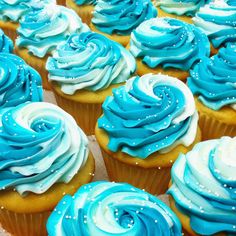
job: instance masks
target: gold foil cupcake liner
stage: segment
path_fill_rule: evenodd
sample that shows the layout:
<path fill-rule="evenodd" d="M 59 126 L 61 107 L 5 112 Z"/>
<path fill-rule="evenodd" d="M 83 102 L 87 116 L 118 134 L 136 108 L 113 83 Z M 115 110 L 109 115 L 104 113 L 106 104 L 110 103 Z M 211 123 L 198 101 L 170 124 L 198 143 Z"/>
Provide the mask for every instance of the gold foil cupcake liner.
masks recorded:
<path fill-rule="evenodd" d="M 18 24 L 16 23 L 10 22 L 0 21 L 0 27 L 8 37 L 12 39 L 15 44 L 15 41 L 18 35 L 17 34 L 16 30 L 18 26 Z"/>

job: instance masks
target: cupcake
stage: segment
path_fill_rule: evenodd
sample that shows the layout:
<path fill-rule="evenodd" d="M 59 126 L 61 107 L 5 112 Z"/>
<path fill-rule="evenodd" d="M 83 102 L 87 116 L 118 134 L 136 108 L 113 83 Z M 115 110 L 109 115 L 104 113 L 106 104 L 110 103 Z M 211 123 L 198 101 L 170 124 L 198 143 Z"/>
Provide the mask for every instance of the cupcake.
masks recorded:
<path fill-rule="evenodd" d="M 59 203 L 49 218 L 47 225 L 48 236 L 56 236 L 60 235 L 67 236 L 93 236 L 97 235 L 101 236 L 114 235 L 119 236 L 128 235 L 136 236 L 140 235 L 147 236 L 153 235 L 164 236 L 182 236 L 180 222 L 173 212 L 161 201 L 157 198 L 147 193 L 128 184 L 122 183 L 98 182 L 93 182 L 95 183 L 85 185 L 80 188 L 73 197 L 69 195 L 65 196 Z"/>
<path fill-rule="evenodd" d="M 18 31 L 19 36 L 16 41 L 16 50 L 17 54 L 25 60 L 29 64 L 33 67 L 41 74 L 43 81 L 43 86 L 46 90 L 50 88 L 47 78 L 48 74 L 45 68 L 47 58 L 52 51 L 56 49 L 57 45 L 64 43 L 67 39 L 71 33 L 89 31 L 88 26 L 82 23 L 81 20 L 74 11 L 62 6 L 47 4 L 42 8 L 38 8 L 31 11 L 23 17 L 20 21 L 20 26 L 17 31 Z"/>
<path fill-rule="evenodd" d="M 192 23 L 192 18 L 200 7 L 206 4 L 210 0 L 153 0 L 155 6 L 156 5 L 158 9 L 158 16 L 161 17 L 169 17 L 178 19 L 186 22 L 191 24 Z"/>
<path fill-rule="evenodd" d="M 103 34 L 109 38 L 120 43 L 125 46 L 129 43 L 130 37 L 131 32 L 137 27 L 144 21 L 157 16 L 157 11 L 153 4 L 152 4 L 151 0 L 125 0 L 127 1 L 119 0 L 98 0 L 94 10 L 92 21 L 90 28 L 94 31 Z"/>
<path fill-rule="evenodd" d="M 153 73 L 160 73 L 175 77 L 183 81 L 185 81 L 189 74 L 189 69 L 204 56 L 209 56 L 210 52 L 210 45 L 206 35 L 194 26 L 172 18 L 154 18 L 144 22 L 132 32 L 130 43 L 130 52 L 136 57 L 137 65 L 137 72 L 140 76 L 150 72 Z"/>
<path fill-rule="evenodd" d="M 201 126 L 203 140 L 218 138 L 222 136 L 229 136 L 233 137 L 236 136 L 236 89 L 235 85 L 236 81 L 236 45 L 228 44 L 226 48 L 221 48 L 218 54 L 210 58 L 203 58 L 202 61 L 197 64 L 190 73 L 190 76 L 187 83 L 192 92 L 195 96 L 196 104 L 200 117 L 199 122 L 200 128 Z"/>
<path fill-rule="evenodd" d="M 13 43 L 11 39 L 5 35 L 3 31 L 0 28 L 0 53 L 12 53 L 13 49 Z"/>
<path fill-rule="evenodd" d="M 66 6 L 76 11 L 79 16 L 81 17 L 82 21 L 89 25 L 91 22 L 92 16 L 94 9 L 94 5 L 95 5 L 97 0 L 66 0 Z"/>
<path fill-rule="evenodd" d="M 223 46 L 228 42 L 236 42 L 236 5 L 235 1 L 229 0 L 215 0 L 206 5 L 199 10 L 196 15 L 193 19 L 194 24 L 198 27 L 205 32 L 212 44 L 212 54 L 216 54 L 218 49 Z"/>
<path fill-rule="evenodd" d="M 110 180 L 117 182 L 126 182 L 152 193 L 153 194 L 163 194 L 167 189 L 170 178 L 170 169 L 180 152 L 185 153 L 190 150 L 194 144 L 200 141 L 201 137 L 198 127 L 198 115 L 196 110 L 193 96 L 187 86 L 182 82 L 175 78 L 160 74 L 158 75 L 147 74 L 141 77 L 135 77 L 127 81 L 125 85 L 113 90 L 113 96 L 108 97 L 103 104 L 104 115 L 99 119 L 95 132 L 96 138 L 102 150 L 104 160 Z"/>
<path fill-rule="evenodd" d="M 179 156 L 172 169 L 172 185 L 169 190 L 169 194 L 171 195 L 170 202 L 172 210 L 176 213 L 180 220 L 186 233 L 185 235 L 190 235 L 194 236 L 201 235 L 211 236 L 215 235 L 219 236 L 236 235 L 236 200 L 235 193 L 236 179 L 235 175 L 236 171 L 236 157 L 235 153 L 236 145 L 236 138 L 224 137 L 220 139 L 206 141 L 198 144 L 189 152 L 185 155 L 183 154 Z"/>
<path fill-rule="evenodd" d="M 65 44 L 60 45 L 54 53 L 52 57 L 49 57 L 46 66 L 49 73 L 49 79 L 52 83 L 52 89 L 57 100 L 57 104 L 73 116 L 79 125 L 85 132 L 88 135 L 94 134 L 94 131 L 97 120 L 102 113 L 101 106 L 107 96 L 112 94 L 112 89 L 125 82 L 135 71 L 136 67 L 135 60 L 129 52 L 119 44 L 110 40 L 104 36 L 96 33 L 88 32 L 87 33 L 75 34 L 71 35 Z"/>
<path fill-rule="evenodd" d="M 57 0 L 57 4 L 60 5 L 66 6 L 66 0 Z"/>
<path fill-rule="evenodd" d="M 62 197 L 66 194 L 74 194 L 81 185 L 91 181 L 94 170 L 94 160 L 88 150 L 88 140 L 71 116 L 58 107 L 52 104 L 41 102 L 36 103 L 26 103 L 15 107 L 3 114 L 2 119 L 2 124 L 0 128 L 0 191 L 0 222 L 3 228 L 14 235 L 29 236 L 42 236 L 46 235 L 46 221 L 51 212 Z"/>

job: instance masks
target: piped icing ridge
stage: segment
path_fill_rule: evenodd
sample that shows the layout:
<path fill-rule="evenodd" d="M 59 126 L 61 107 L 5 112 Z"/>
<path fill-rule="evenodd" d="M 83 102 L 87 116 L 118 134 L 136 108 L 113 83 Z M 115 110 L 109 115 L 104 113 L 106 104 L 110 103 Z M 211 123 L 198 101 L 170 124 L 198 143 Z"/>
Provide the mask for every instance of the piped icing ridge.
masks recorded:
<path fill-rule="evenodd" d="M 6 189 L 15 189 L 19 194 L 23 195 L 32 192 L 38 194 L 46 192 L 53 184 L 61 182 L 68 183 L 85 164 L 88 156 L 88 141 L 86 136 L 78 126 L 73 118 L 59 107 L 45 102 L 38 102 L 36 103 L 25 103 L 9 110 L 2 115 L 2 125 L 0 125 L 0 191 Z"/>
<path fill-rule="evenodd" d="M 12 53 L 13 49 L 13 43 L 11 39 L 5 35 L 3 31 L 0 28 L 0 53 Z"/>
<path fill-rule="evenodd" d="M 77 91 L 83 89 L 93 91 L 102 90 L 113 84 L 116 84 L 124 82 L 133 74 L 136 68 L 135 60 L 128 50 L 119 44 L 99 34 L 91 32 L 76 34 L 71 35 L 65 44 L 60 45 L 53 54 L 53 57 L 49 57 L 45 68 L 49 71 L 49 79 L 57 82 L 60 84 L 62 92 L 72 95 Z"/>
<path fill-rule="evenodd" d="M 236 171 L 236 157 L 235 153 L 236 145 L 236 138 L 224 137 L 218 140 L 212 140 L 203 142 L 196 145 L 193 150 L 184 155 L 180 155 L 172 168 L 172 185 L 168 192 L 173 196 L 176 205 L 180 211 L 190 217 L 190 225 L 194 232 L 200 235 L 213 235 L 219 233 L 224 232 L 228 235 L 234 235 L 236 232 L 236 179 L 235 175 Z"/>
<path fill-rule="evenodd" d="M 210 44 L 208 39 L 206 35 L 198 29 L 192 25 L 188 24 L 176 19 L 163 17 L 165 18 L 155 18 L 148 20 L 144 22 L 132 32 L 131 36 L 130 45 L 130 51 L 134 56 L 142 59 L 143 63 L 147 64 L 150 68 L 154 68 L 161 65 L 164 69 L 169 68 L 175 68 L 187 71 L 191 68 L 193 64 L 197 62 L 204 56 L 210 56 Z"/>
<path fill-rule="evenodd" d="M 35 9 L 31 11 L 23 17 L 20 21 L 20 26 L 17 31 L 18 31 L 19 36 L 16 41 L 17 46 L 27 48 L 29 52 L 38 57 L 43 57 L 47 54 L 51 53 L 58 45 L 66 41 L 70 34 L 75 33 L 87 32 L 89 29 L 87 25 L 82 23 L 82 22 L 78 15 L 74 11 L 62 6 L 51 4 L 46 4 L 43 8 Z"/>
<path fill-rule="evenodd" d="M 98 127 L 106 131 L 109 137 L 108 149 L 113 152 L 121 151 L 135 157 L 143 159 L 156 152 L 164 153 L 169 151 L 180 144 L 187 146 L 191 145 L 195 140 L 197 129 L 198 116 L 195 107 L 194 99 L 192 93 L 184 83 L 175 78 L 163 75 L 147 74 L 141 77 L 138 76 L 128 80 L 125 85 L 113 90 L 113 96 L 107 97 L 102 107 L 104 114 L 98 121 Z"/>
<path fill-rule="evenodd" d="M 75 3 L 78 5 L 96 5 L 94 4 L 98 1 L 96 0 L 75 0 Z"/>
<path fill-rule="evenodd" d="M 235 86 L 236 82 L 236 44 L 231 44 L 229 43 L 226 47 L 219 50 L 218 54 L 210 58 L 204 57 L 190 72 L 190 76 L 187 83 L 194 95 L 198 96 L 198 98 L 203 104 L 211 109 L 215 110 L 219 110 L 225 106 L 230 106 L 236 110 L 236 90 Z"/>
<path fill-rule="evenodd" d="M 236 0 L 222 0 L 220 1 L 213 1 L 201 8 L 193 19 L 195 25 L 205 32 L 211 42 L 215 48 L 217 48 L 223 45 L 228 42 L 236 42 Z"/>
<path fill-rule="evenodd" d="M 121 0 L 98 0 L 94 10 L 92 21 L 96 28 L 102 32 L 109 34 L 128 35 L 139 25 L 146 20 L 157 16 L 157 11 L 150 0 L 125 0 L 127 1 Z"/>
<path fill-rule="evenodd" d="M 115 235 L 119 236 L 123 235 L 136 236 L 140 235 L 147 236 L 157 235 L 162 236 L 170 235 L 171 236 L 181 236 L 181 226 L 175 214 L 161 201 L 148 193 L 134 187 L 128 184 L 121 183 L 101 182 L 96 182 L 82 186 L 73 197 L 69 195 L 65 196 L 59 203 L 49 218 L 47 225 L 47 229 L 49 236 L 63 235 L 64 236 L 80 236 L 101 235 L 99 236 Z"/>

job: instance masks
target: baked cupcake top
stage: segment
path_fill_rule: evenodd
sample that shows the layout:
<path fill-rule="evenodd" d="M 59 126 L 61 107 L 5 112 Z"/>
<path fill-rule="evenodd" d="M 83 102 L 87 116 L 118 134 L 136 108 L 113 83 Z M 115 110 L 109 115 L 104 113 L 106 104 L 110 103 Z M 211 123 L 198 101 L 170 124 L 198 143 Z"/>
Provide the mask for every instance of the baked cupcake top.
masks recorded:
<path fill-rule="evenodd" d="M 41 78 L 37 71 L 25 63 L 22 59 L 17 56 L 13 54 L 4 53 L 0 53 L 0 110 L 4 108 L 14 107 L 20 104 L 30 101 L 35 102 L 42 101 L 43 97 L 43 93 L 42 84 Z"/>
<path fill-rule="evenodd" d="M 13 49 L 13 43 L 11 39 L 5 35 L 3 31 L 0 28 L 0 53 L 12 53 Z"/>
<path fill-rule="evenodd" d="M 150 0 L 125 0 L 127 1 L 121 0 L 98 0 L 94 10 L 92 21 L 96 28 L 102 32 L 109 34 L 128 35 L 139 25 L 146 20 L 157 16 L 157 11 Z"/>
<path fill-rule="evenodd" d="M 236 2 L 233 0 L 223 0 L 219 1 L 216 0 L 211 2 L 203 7 L 197 12 L 195 17 L 193 18 L 194 24 L 206 33 L 214 47 L 217 48 L 221 46 L 227 42 L 236 42 Z"/>
<path fill-rule="evenodd" d="M 192 25 L 188 24 L 176 19 L 170 18 L 154 18 L 144 22 L 132 32 L 131 36 L 130 47 L 130 51 L 134 56 L 142 59 L 143 63 L 147 64 L 150 68 L 154 68 L 158 66 L 162 66 L 164 68 L 175 68 L 187 71 L 191 68 L 194 63 L 198 61 L 204 56 L 209 56 L 210 52 L 210 45 L 207 36 L 198 29 Z"/>
<path fill-rule="evenodd" d="M 224 137 L 218 140 L 212 140 L 203 142 L 196 145 L 190 152 L 185 155 L 181 154 L 172 167 L 172 185 L 168 192 L 172 195 L 179 210 L 190 217 L 190 225 L 193 231 L 200 235 L 214 235 L 221 232 L 226 232 L 227 235 L 235 235 L 236 231 L 236 194 L 235 190 L 236 182 L 236 157 L 235 153 L 236 147 L 236 138 Z"/>
<path fill-rule="evenodd" d="M 210 0 L 154 0 L 154 4 L 159 7 L 164 11 L 171 14 L 179 15 L 183 15 L 194 16 L 196 11 L 207 2 Z"/>
<path fill-rule="evenodd" d="M 109 136 L 109 140 L 108 149 L 113 152 L 121 151 L 127 153 L 131 156 L 144 159 L 155 152 L 166 153 L 175 147 L 180 144 L 187 146 L 191 145 L 194 141 L 196 136 L 198 117 L 195 106 L 193 95 L 187 86 L 182 82 L 175 78 L 163 75 L 147 74 L 141 77 L 138 76 L 128 80 L 125 85 L 113 90 L 113 96 L 108 97 L 103 104 L 104 115 L 98 121 L 98 127 L 106 131 Z"/>
<path fill-rule="evenodd" d="M 73 197 L 66 195 L 59 203 L 49 218 L 47 224 L 47 229 L 49 236 L 54 236 L 59 235 L 68 236 L 72 235 L 75 236 L 84 235 L 82 236 L 98 235 L 102 236 L 115 235 L 119 236 L 124 235 L 129 235 L 136 236 L 140 235 L 147 236 L 155 235 L 164 236 L 168 235 L 173 236 L 181 236 L 181 226 L 179 221 L 173 212 L 161 201 L 152 195 L 128 184 L 121 183 L 101 182 L 96 182 L 82 186 Z"/>
<path fill-rule="evenodd" d="M 23 195 L 29 192 L 40 194 L 45 192 L 54 184 L 60 182 L 68 183 L 83 166 L 87 160 L 88 154 L 88 141 L 85 135 L 77 125 L 73 118 L 59 107 L 49 103 L 41 102 L 36 103 L 25 103 L 9 110 L 2 115 L 2 124 L 0 127 L 0 190 L 9 189 L 15 189 L 19 194 Z"/>
<path fill-rule="evenodd" d="M 95 4 L 97 0 L 74 0 L 77 5 L 95 5 Z"/>
<path fill-rule="evenodd" d="M 16 41 L 16 46 L 27 48 L 29 52 L 38 57 L 43 57 L 47 54 L 52 52 L 58 45 L 65 42 L 71 33 L 80 33 L 86 31 L 90 31 L 87 25 L 83 24 L 80 18 L 74 11 L 62 6 L 52 4 L 48 4 L 41 8 L 34 9 L 20 19 L 20 26 L 17 30 L 19 36 Z"/>
<path fill-rule="evenodd" d="M 0 20 L 7 21 L 11 21 L 16 22 L 33 7 L 36 7 L 43 6 L 43 4 L 48 3 L 56 3 L 56 0 L 0 0 Z"/>
<path fill-rule="evenodd" d="M 103 90 L 112 84 L 122 83 L 131 77 L 129 76 L 134 73 L 136 66 L 135 60 L 128 50 L 119 44 L 97 33 L 87 32 L 88 33 L 75 34 L 71 35 L 65 44 L 60 45 L 53 54 L 53 57 L 49 57 L 45 68 L 49 71 L 49 79 L 58 82 L 60 85 L 63 93 L 72 95 L 77 91 L 83 89 L 91 91 Z"/>
<path fill-rule="evenodd" d="M 235 86 L 236 82 L 236 44 L 228 44 L 225 48 L 221 48 L 218 53 L 218 54 L 210 58 L 204 57 L 190 72 L 190 76 L 187 83 L 193 94 L 197 96 L 200 101 L 206 106 L 214 110 L 218 110 L 225 106 L 230 106 L 236 110 L 236 90 Z"/>

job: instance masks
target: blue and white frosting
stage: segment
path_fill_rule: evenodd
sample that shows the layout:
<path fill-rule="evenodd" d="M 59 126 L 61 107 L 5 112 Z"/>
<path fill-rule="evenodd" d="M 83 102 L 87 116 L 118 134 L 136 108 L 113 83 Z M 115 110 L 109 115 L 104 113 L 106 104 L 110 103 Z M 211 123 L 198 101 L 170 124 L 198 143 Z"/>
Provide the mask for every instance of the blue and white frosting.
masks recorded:
<path fill-rule="evenodd" d="M 92 21 L 96 28 L 102 32 L 109 34 L 128 35 L 139 25 L 144 21 L 157 16 L 157 11 L 150 0 L 125 0 L 127 1 L 121 0 L 98 0 L 94 10 Z"/>
<path fill-rule="evenodd" d="M 143 159 L 156 152 L 165 153 L 169 151 L 180 144 L 187 146 L 191 145 L 194 141 L 196 137 L 198 117 L 195 107 L 194 99 L 192 93 L 184 83 L 175 78 L 162 75 L 147 74 L 141 77 L 138 76 L 128 80 L 125 85 L 113 90 L 113 96 L 107 97 L 102 107 L 104 114 L 98 121 L 98 127 L 106 131 L 109 137 L 108 149 L 113 152 L 121 151 L 135 157 Z"/>
<path fill-rule="evenodd" d="M 151 236 L 155 235 L 162 236 L 181 236 L 181 225 L 178 219 L 172 211 L 161 201 L 152 195 L 128 184 L 121 183 L 101 182 L 95 182 L 81 187 L 74 196 L 66 195 L 59 203 L 49 218 L 47 224 L 48 236 L 96 236 L 106 236 L 110 235 L 123 236 Z"/>
<path fill-rule="evenodd" d="M 217 48 L 223 45 L 228 42 L 236 42 L 236 0 L 220 0 L 214 1 L 209 3 L 209 4 L 202 7 L 193 19 L 195 25 L 205 32 L 208 37 L 215 48 Z"/>
<path fill-rule="evenodd" d="M 77 5 L 95 5 L 95 4 L 97 0 L 74 0 Z"/>
<path fill-rule="evenodd" d="M 53 57 L 49 57 L 45 68 L 49 71 L 49 79 L 57 82 L 60 84 L 62 92 L 72 95 L 77 91 L 83 89 L 91 91 L 103 90 L 110 86 L 110 85 L 125 82 L 136 69 L 136 65 L 134 57 L 124 47 L 117 43 L 108 39 L 104 36 L 96 33 L 88 32 L 87 33 L 75 34 L 71 35 L 65 44 L 63 44 L 57 48 L 57 50 L 53 53 Z"/>
<path fill-rule="evenodd" d="M 214 110 L 218 110 L 225 106 L 230 106 L 236 110 L 236 48 L 236 44 L 228 44 L 225 48 L 221 48 L 218 53 L 218 54 L 210 58 L 202 58 L 201 62 L 194 67 L 192 71 L 190 71 L 190 76 L 187 83 L 194 95 L 198 96 L 198 99 L 206 106 Z"/>
<path fill-rule="evenodd" d="M 3 31 L 0 28 L 0 53 L 12 53 L 13 49 L 13 43 L 11 39 L 5 35 Z"/>
<path fill-rule="evenodd" d="M 29 52 L 38 57 L 42 58 L 47 54 L 52 52 L 58 45 L 66 41 L 70 34 L 75 33 L 87 32 L 89 29 L 87 25 L 83 24 L 80 18 L 74 11 L 62 6 L 51 4 L 46 4 L 43 8 L 35 9 L 31 11 L 23 17 L 20 21 L 20 26 L 17 30 L 19 36 L 16 41 L 17 46 L 27 48 Z"/>
<path fill-rule="evenodd" d="M 57 106 L 49 103 L 41 102 L 35 103 L 25 103 L 9 110 L 2 115 L 2 124 L 0 127 L 0 191 L 6 189 L 15 189 L 19 194 L 23 195 L 29 192 L 40 194 L 45 192 L 56 183 L 68 183 L 85 164 L 88 156 L 88 141 L 85 135 L 77 125 L 74 119 L 67 113 Z"/>
<path fill-rule="evenodd" d="M 43 94 L 42 83 L 41 78 L 37 71 L 25 63 L 22 59 L 17 56 L 13 54 L 4 53 L 0 53 L 0 110 L 11 107 L 14 107 L 20 104 L 27 102 L 27 101 L 38 102 L 43 100 Z"/>
<path fill-rule="evenodd" d="M 132 32 L 131 36 L 130 47 L 130 51 L 134 56 L 142 59 L 143 63 L 147 64 L 148 67 L 153 68 L 160 66 L 164 68 L 175 68 L 187 71 L 191 68 L 193 64 L 197 62 L 204 56 L 210 56 L 210 44 L 206 35 L 198 29 L 192 25 L 188 24 L 176 19 L 170 18 L 154 18 L 144 22 Z"/>
<path fill-rule="evenodd" d="M 199 235 L 214 235 L 221 232 L 225 232 L 228 235 L 236 235 L 236 167 L 236 157 L 235 153 L 236 147 L 236 138 L 224 137 L 218 140 L 212 140 L 203 142 L 196 145 L 193 150 L 184 155 L 180 155 L 172 168 L 172 185 L 168 192 L 173 196 L 177 208 L 190 218 L 190 225 L 193 231 Z"/>

